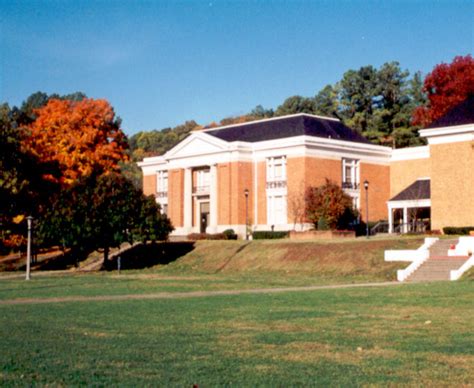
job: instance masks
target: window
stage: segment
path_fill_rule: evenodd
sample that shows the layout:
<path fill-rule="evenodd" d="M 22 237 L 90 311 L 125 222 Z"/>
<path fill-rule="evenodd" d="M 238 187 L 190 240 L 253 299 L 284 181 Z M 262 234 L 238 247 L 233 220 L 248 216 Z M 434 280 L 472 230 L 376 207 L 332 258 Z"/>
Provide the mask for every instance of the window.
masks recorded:
<path fill-rule="evenodd" d="M 157 175 L 157 190 L 158 196 L 167 196 L 168 188 L 168 171 L 159 171 Z"/>
<path fill-rule="evenodd" d="M 287 197 L 283 195 L 276 195 L 272 196 L 267 196 L 267 223 L 271 225 L 278 225 L 287 224 Z"/>
<path fill-rule="evenodd" d="M 196 184 L 194 188 L 194 192 L 199 194 L 200 193 L 205 193 L 209 192 L 210 186 L 211 177 L 210 176 L 210 170 L 208 169 L 206 170 L 199 170 L 197 171 L 196 180 Z"/>
<path fill-rule="evenodd" d="M 276 181 L 286 181 L 287 176 L 286 171 L 286 156 L 280 157 L 272 157 L 267 159 L 267 182 Z"/>
<path fill-rule="evenodd" d="M 353 159 L 348 159 L 344 158 L 342 161 L 342 189 L 359 189 L 359 160 Z"/>
<path fill-rule="evenodd" d="M 162 204 L 161 207 L 161 212 L 163 215 L 167 215 L 168 213 L 168 204 Z"/>

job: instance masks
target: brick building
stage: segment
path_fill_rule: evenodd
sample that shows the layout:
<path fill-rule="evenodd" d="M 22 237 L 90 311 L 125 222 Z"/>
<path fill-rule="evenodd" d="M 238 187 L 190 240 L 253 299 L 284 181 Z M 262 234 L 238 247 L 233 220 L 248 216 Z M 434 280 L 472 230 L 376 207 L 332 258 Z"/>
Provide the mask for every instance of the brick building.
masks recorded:
<path fill-rule="evenodd" d="M 449 111 L 442 117 L 434 122 L 427 128 L 420 131 L 420 136 L 425 137 L 428 142 L 427 146 L 393 150 L 390 165 L 390 190 L 391 198 L 388 202 L 388 218 L 392 225 L 391 232 L 396 229 L 392 226 L 398 223 L 397 217 L 405 221 L 401 232 L 408 232 L 410 225 L 410 220 L 415 217 L 429 219 L 432 230 L 439 230 L 447 226 L 474 226 L 474 95 Z"/>
<path fill-rule="evenodd" d="M 143 185 L 145 194 L 154 194 L 175 227 L 174 235 L 185 235 L 192 232 L 216 233 L 232 227 L 241 236 L 245 234 L 246 219 L 253 230 L 289 230 L 294 228 L 307 229 L 311 225 L 298 222 L 304 194 L 308 186 L 318 186 L 324 183 L 326 178 L 338 183 L 353 199 L 354 205 L 365 216 L 366 192 L 369 196 L 369 220 L 389 220 L 391 231 L 410 231 L 415 219 L 430 223 L 432 229 L 440 229 L 445 226 L 474 226 L 474 203 L 471 199 L 474 192 L 473 166 L 474 160 L 474 99 L 470 99 L 419 133 L 429 141 L 427 146 L 396 150 L 371 143 L 336 119 L 305 114 L 298 114 L 192 132 L 189 136 L 162 156 L 146 158 L 139 164 L 144 174 Z M 368 191 L 363 186 L 364 180 L 369 182 Z"/>

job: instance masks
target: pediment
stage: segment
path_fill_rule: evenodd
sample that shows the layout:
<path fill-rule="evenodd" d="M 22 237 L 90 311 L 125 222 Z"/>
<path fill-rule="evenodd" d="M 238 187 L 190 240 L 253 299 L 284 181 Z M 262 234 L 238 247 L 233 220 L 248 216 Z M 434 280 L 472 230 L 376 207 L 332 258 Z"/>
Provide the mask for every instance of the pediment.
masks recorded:
<path fill-rule="evenodd" d="M 199 155 L 203 156 L 207 154 L 213 154 L 219 152 L 226 151 L 228 147 L 228 143 L 214 137 L 201 132 L 193 133 L 170 150 L 165 155 L 166 159 L 186 157 Z"/>

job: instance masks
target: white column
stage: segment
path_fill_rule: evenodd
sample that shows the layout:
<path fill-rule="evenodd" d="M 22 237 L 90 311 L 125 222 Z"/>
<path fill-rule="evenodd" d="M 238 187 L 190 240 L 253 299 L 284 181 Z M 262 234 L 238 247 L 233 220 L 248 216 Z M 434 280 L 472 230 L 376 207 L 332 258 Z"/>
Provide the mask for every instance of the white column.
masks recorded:
<path fill-rule="evenodd" d="M 388 207 L 388 216 L 389 228 L 388 232 L 391 233 L 393 233 L 393 210 L 391 206 L 389 204 Z"/>
<path fill-rule="evenodd" d="M 184 227 L 189 233 L 192 228 L 192 172 L 191 168 L 186 168 L 184 174 L 184 202 L 183 206 L 184 218 Z"/>
<path fill-rule="evenodd" d="M 218 216 L 217 218 L 218 206 L 218 192 L 217 169 L 217 165 L 213 164 L 210 168 L 210 179 L 211 177 L 210 186 L 210 224 L 208 227 L 210 233 L 217 233 Z"/>
<path fill-rule="evenodd" d="M 408 233 L 408 209 L 409 208 L 405 207 L 403 209 L 403 233 Z"/>

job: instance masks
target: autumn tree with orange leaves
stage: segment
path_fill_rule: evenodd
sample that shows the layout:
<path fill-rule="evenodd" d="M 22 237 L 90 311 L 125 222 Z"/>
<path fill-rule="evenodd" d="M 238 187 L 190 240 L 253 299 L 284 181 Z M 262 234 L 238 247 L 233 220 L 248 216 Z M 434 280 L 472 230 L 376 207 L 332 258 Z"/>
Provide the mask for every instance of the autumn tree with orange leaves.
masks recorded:
<path fill-rule="evenodd" d="M 442 63 L 436 66 L 431 73 L 426 76 L 424 83 L 423 89 L 428 98 L 428 106 L 422 106 L 417 108 L 414 113 L 413 118 L 414 124 L 425 126 L 444 115 L 448 111 L 455 106 L 462 102 L 469 96 L 474 94 L 474 58 L 470 55 L 463 56 L 456 56 L 451 64 Z"/>
<path fill-rule="evenodd" d="M 85 99 L 78 101 L 51 99 L 46 105 L 35 111 L 37 116 L 35 121 L 30 124 L 28 128 L 32 134 L 26 139 L 26 147 L 43 162 L 56 163 L 61 171 L 59 182 L 64 186 L 68 186 L 81 177 L 86 177 L 93 173 L 103 173 L 119 170 L 119 162 L 129 159 L 125 152 L 127 145 L 126 138 L 120 127 L 120 120 L 116 117 L 113 109 L 107 101 L 102 99 Z M 50 175 L 43 177 L 48 180 L 58 180 Z"/>

